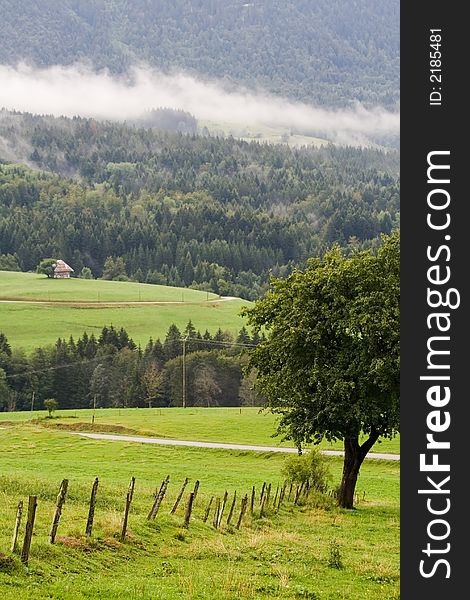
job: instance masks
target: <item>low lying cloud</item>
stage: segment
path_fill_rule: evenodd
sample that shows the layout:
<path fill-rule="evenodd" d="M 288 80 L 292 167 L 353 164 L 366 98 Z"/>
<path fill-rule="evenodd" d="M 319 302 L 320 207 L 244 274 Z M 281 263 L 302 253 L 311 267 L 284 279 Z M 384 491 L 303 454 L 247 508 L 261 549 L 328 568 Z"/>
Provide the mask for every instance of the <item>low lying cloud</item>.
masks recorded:
<path fill-rule="evenodd" d="M 58 66 L 40 69 L 20 64 L 16 67 L 0 65 L 0 107 L 41 114 L 51 114 L 57 116 L 84 116 L 102 119 L 122 120 L 137 118 L 152 108 L 167 107 L 188 111 L 198 119 L 229 123 L 243 127 L 267 126 L 288 128 L 301 132 L 319 135 L 339 144 L 369 145 L 372 140 L 399 136 L 399 115 L 380 108 L 368 109 L 358 104 L 352 109 L 330 110 L 244 89 L 228 90 L 220 83 L 213 81 L 204 81 L 182 73 L 165 74 L 144 66 L 135 67 L 126 77 L 118 77 L 106 72 L 96 72 L 84 65 Z"/>

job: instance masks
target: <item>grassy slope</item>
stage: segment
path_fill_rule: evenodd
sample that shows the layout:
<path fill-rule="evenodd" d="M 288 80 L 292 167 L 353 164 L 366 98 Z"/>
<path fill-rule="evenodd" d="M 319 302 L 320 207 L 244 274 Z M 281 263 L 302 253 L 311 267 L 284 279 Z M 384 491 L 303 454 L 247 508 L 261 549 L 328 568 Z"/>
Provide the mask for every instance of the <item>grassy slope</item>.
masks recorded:
<path fill-rule="evenodd" d="M 95 417 L 96 431 L 113 431 L 113 425 L 116 433 L 150 436 L 198 441 L 208 441 L 273 446 L 292 446 L 291 442 L 282 442 L 281 437 L 271 437 L 276 428 L 278 417 L 268 411 L 260 412 L 258 408 L 245 407 L 241 408 L 183 408 L 147 409 L 98 409 Z M 94 430 L 91 426 L 92 410 L 80 410 L 58 411 L 51 421 L 47 420 L 42 422 L 53 427 L 59 424 L 64 424 L 72 430 Z M 399 437 L 392 440 L 384 440 L 374 446 L 372 452 L 399 453 Z M 27 412 L 18 412 L 14 413 L 0 413 L 0 424 L 6 420 L 24 422 L 31 419 L 31 414 Z M 332 443 L 325 441 L 319 446 L 323 449 L 342 449 L 342 442 Z M 35 411 L 34 418 L 43 418 L 48 414 L 44 411 Z"/>
<path fill-rule="evenodd" d="M 42 305 L 0 304 L 0 313 L 1 331 L 5 333 L 12 347 L 30 351 L 36 347 L 54 343 L 58 337 L 81 336 L 83 332 L 99 334 L 104 325 L 119 327 L 124 327 L 135 341 L 144 347 L 150 337 L 164 339 L 170 323 L 174 323 L 182 330 L 191 319 L 196 328 L 203 332 L 206 328 L 213 333 L 220 327 L 233 333 L 238 332 L 244 323 L 238 313 L 247 302 L 235 300 L 236 301 L 196 305 L 130 305 L 126 307 L 104 308 L 65 307 L 58 305 Z"/>
<path fill-rule="evenodd" d="M 240 495 L 265 479 L 277 484 L 285 457 L 268 453 L 233 452 L 146 446 L 137 444 L 86 440 L 25 425 L 0 429 L 0 452 L 2 456 L 2 473 L 0 477 L 0 551 L 7 554 L 17 501 L 34 492 L 38 495 L 37 521 L 29 570 L 27 575 L 17 561 L 9 567 L 10 573 L 2 573 L 0 554 L 0 585 L 4 599 L 21 600 L 52 598 L 66 600 L 91 598 L 148 600 L 190 598 L 214 600 L 238 598 L 307 598 L 325 600 L 390 600 L 399 598 L 399 488 L 398 465 L 380 461 L 370 461 L 362 468 L 358 486 L 359 493 L 366 492 L 366 502 L 360 502 L 356 511 L 327 510 L 287 506 L 277 515 L 247 523 L 240 532 L 216 532 L 200 519 L 209 496 L 237 489 Z M 199 477 L 201 485 L 190 530 L 181 534 L 183 506 L 173 518 L 167 514 L 185 476 L 190 477 L 190 486 Z M 69 477 L 69 495 L 59 529 L 65 540 L 53 547 L 46 544 L 58 485 L 63 477 Z M 136 476 L 136 490 L 129 524 L 131 537 L 123 546 L 116 541 L 126 489 L 131 476 Z M 101 477 L 92 543 L 87 543 L 83 536 L 90 486 L 95 475 Z M 155 488 L 166 474 L 171 474 L 168 496 L 155 523 L 145 520 Z M 339 570 L 328 567 L 329 548 L 333 538 L 338 542 L 344 567 Z M 328 459 L 336 482 L 340 476 L 341 460 Z"/>
<path fill-rule="evenodd" d="M 41 274 L 0 271 L 0 299 L 16 299 L 50 301 L 99 302 L 127 302 L 150 301 L 204 302 L 208 299 L 218 299 L 217 295 L 196 290 L 166 286 L 145 284 L 141 283 L 97 280 L 88 280 L 75 278 L 65 279 L 50 279 Z"/>
<path fill-rule="evenodd" d="M 241 307 L 250 303 L 241 299 L 217 302 L 207 302 L 208 293 L 188 289 L 123 282 L 72 279 L 68 280 L 52 280 L 33 274 L 0 272 L 0 300 L 9 298 L 45 300 L 47 304 L 0 303 L 0 316 L 1 330 L 14 348 L 22 348 L 27 352 L 39 346 L 54 343 L 58 337 L 81 336 L 83 332 L 99 334 L 104 325 L 112 325 L 125 328 L 136 342 L 144 346 L 150 337 L 163 339 L 171 322 L 183 329 L 190 318 L 202 333 L 206 328 L 213 333 L 220 327 L 236 334 L 243 325 L 243 320 L 239 315 Z M 141 301 L 185 301 L 180 304 L 164 304 L 158 305 L 134 304 L 111 306 L 105 302 L 139 302 L 139 291 Z M 55 304 L 59 300 L 69 302 L 96 302 L 93 306 Z M 218 297 L 209 293 L 209 299 Z M 103 304 L 98 304 L 98 296 Z"/>

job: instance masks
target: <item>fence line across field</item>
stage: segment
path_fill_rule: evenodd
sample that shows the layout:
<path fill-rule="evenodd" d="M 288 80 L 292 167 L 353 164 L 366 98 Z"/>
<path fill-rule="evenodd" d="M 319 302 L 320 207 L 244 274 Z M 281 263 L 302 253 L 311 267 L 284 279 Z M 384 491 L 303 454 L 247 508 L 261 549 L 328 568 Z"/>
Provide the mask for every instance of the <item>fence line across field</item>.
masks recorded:
<path fill-rule="evenodd" d="M 229 510 L 224 527 L 233 531 L 241 529 L 247 510 L 252 518 L 263 518 L 270 509 L 274 514 L 278 513 L 284 501 L 288 483 L 286 479 L 281 485 L 278 481 L 275 495 L 271 495 L 272 484 L 265 481 L 260 486 L 258 506 L 255 510 L 256 486 L 252 486 L 250 492 L 240 497 L 235 489 L 229 501 L 229 491 L 225 490 L 223 497 L 211 495 L 201 518 L 202 523 L 208 522 L 212 508 L 213 510 L 211 521 L 213 529 L 221 531 L 224 513 L 228 504 Z M 22 562 L 28 566 L 38 506 L 37 495 L 31 495 L 28 499 L 28 504 L 23 542 L 20 553 Z M 62 514 L 69 489 L 69 479 L 63 479 L 60 485 L 48 540 L 52 544 L 60 542 L 57 532 L 63 520 Z M 131 516 L 131 506 L 134 498 L 136 478 L 132 477 L 126 494 L 121 529 L 116 535 L 121 543 L 125 543 L 129 520 Z M 86 538 L 92 538 L 95 513 L 99 495 L 100 479 L 96 477 L 92 485 L 85 531 Z M 171 479 L 168 474 L 154 494 L 154 499 L 146 519 L 152 521 L 156 519 L 159 509 L 164 500 Z M 201 481 L 196 480 L 193 490 L 189 492 L 185 501 L 184 518 L 181 528 L 189 529 Z M 23 500 L 20 500 L 17 506 L 10 551 L 13 555 L 19 552 L 18 539 L 23 518 Z M 184 495 L 189 479 L 185 478 L 168 514 L 174 517 Z M 294 505 L 298 504 L 301 498 L 307 499 L 312 486 L 296 484 L 293 500 Z M 287 500 L 289 502 L 294 483 L 291 482 Z M 242 498 L 238 503 L 236 498 Z"/>

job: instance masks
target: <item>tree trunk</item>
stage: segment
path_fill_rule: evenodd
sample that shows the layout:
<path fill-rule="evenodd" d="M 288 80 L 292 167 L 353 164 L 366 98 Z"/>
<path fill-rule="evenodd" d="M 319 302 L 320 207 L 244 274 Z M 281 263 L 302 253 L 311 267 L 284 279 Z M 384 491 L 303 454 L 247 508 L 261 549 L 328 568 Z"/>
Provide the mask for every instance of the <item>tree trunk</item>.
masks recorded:
<path fill-rule="evenodd" d="M 366 456 L 370 449 L 380 436 L 374 432 L 369 437 L 362 445 L 359 445 L 358 436 L 344 439 L 344 448 L 345 454 L 344 459 L 342 479 L 339 492 L 338 501 L 339 506 L 343 508 L 352 509 L 354 504 L 354 497 L 355 489 L 360 468 Z"/>

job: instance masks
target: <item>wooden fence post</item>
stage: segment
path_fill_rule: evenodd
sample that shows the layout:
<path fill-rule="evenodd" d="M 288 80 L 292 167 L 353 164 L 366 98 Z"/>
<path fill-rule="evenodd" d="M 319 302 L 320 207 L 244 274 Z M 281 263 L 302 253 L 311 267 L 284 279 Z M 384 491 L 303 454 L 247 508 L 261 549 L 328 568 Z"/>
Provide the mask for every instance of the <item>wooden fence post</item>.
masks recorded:
<path fill-rule="evenodd" d="M 277 485 L 275 495 L 273 501 L 273 507 L 275 510 L 279 491 L 279 485 Z"/>
<path fill-rule="evenodd" d="M 165 495 L 167 487 L 169 482 L 170 476 L 168 475 L 162 482 L 159 491 L 155 495 L 155 499 L 152 507 L 147 517 L 148 520 L 152 520 L 155 519 L 162 501 Z"/>
<path fill-rule="evenodd" d="M 26 523 L 24 540 L 21 555 L 21 561 L 27 566 L 29 559 L 29 555 L 32 537 L 37 506 L 37 496 L 29 496 L 27 521 Z"/>
<path fill-rule="evenodd" d="M 207 521 L 210 511 L 211 506 L 214 499 L 214 496 L 211 496 L 210 500 L 204 514 L 203 521 L 203 522 L 207 522 Z"/>
<path fill-rule="evenodd" d="M 290 501 L 293 487 L 293 482 L 291 482 L 290 485 L 288 496 L 287 500 Z"/>
<path fill-rule="evenodd" d="M 280 508 L 284 499 L 287 483 L 287 481 L 284 481 L 283 485 L 280 492 L 278 501 L 277 510 L 278 512 Z"/>
<path fill-rule="evenodd" d="M 191 515 L 195 495 L 194 491 L 190 492 L 187 505 L 183 527 L 187 529 L 189 528 L 189 523 Z"/>
<path fill-rule="evenodd" d="M 120 540 L 122 542 L 124 541 L 126 534 L 128 521 L 128 517 L 133 496 L 135 483 L 135 477 L 132 477 L 127 494 L 123 523 Z"/>
<path fill-rule="evenodd" d="M 68 487 L 68 480 L 64 479 L 61 483 L 57 499 L 56 508 L 51 527 L 50 534 L 50 542 L 52 545 L 55 541 L 56 536 L 59 522 L 62 512 L 63 505 L 64 505 Z"/>
<path fill-rule="evenodd" d="M 243 517 L 245 513 L 248 501 L 248 497 L 249 496 L 245 495 L 241 503 L 241 508 L 239 516 L 236 527 L 238 529 L 240 529 Z"/>
<path fill-rule="evenodd" d="M 250 512 L 252 516 L 253 514 L 254 509 L 255 493 L 255 486 L 252 486 L 251 498 L 250 505 Z"/>
<path fill-rule="evenodd" d="M 260 515 L 258 516 L 262 517 L 264 516 L 264 512 L 266 500 L 266 495 L 264 495 L 262 501 L 260 509 Z"/>
<path fill-rule="evenodd" d="M 236 501 L 236 492 L 235 490 L 229 513 L 227 520 L 227 526 L 229 526 L 232 518 L 235 505 Z"/>
<path fill-rule="evenodd" d="M 263 501 L 265 491 L 266 487 L 266 482 L 263 482 L 262 488 L 260 494 L 260 499 L 259 501 L 260 507 Z"/>
<path fill-rule="evenodd" d="M 16 517 L 14 529 L 12 538 L 11 547 L 11 552 L 15 554 L 17 547 L 17 540 L 21 523 L 23 511 L 23 500 L 20 500 L 18 504 Z"/>
<path fill-rule="evenodd" d="M 94 514 L 96 502 L 96 498 L 99 481 L 96 477 L 93 485 L 90 499 L 89 512 L 86 527 L 86 535 L 91 537 L 92 531 L 94 518 Z"/>
<path fill-rule="evenodd" d="M 151 520 L 155 511 L 156 506 L 159 500 L 160 494 L 163 487 L 163 483 L 164 481 L 163 479 L 160 488 L 156 488 L 154 495 L 154 500 L 151 508 L 147 516 L 147 520 Z"/>
<path fill-rule="evenodd" d="M 217 529 L 218 527 L 219 518 L 220 506 L 220 499 L 221 498 L 217 497 L 216 502 L 215 511 L 214 509 L 213 524 L 214 528 Z"/>
<path fill-rule="evenodd" d="M 195 502 L 198 491 L 200 485 L 200 481 L 198 480 L 196 480 L 193 492 L 194 492 L 194 496 L 193 503 Z"/>
<path fill-rule="evenodd" d="M 310 482 L 308 479 L 304 490 L 304 494 L 305 498 L 308 498 L 311 488 Z"/>
<path fill-rule="evenodd" d="M 294 504 L 297 505 L 299 499 L 302 493 L 304 486 L 304 482 L 302 482 L 299 488 L 297 485 L 294 502 Z"/>
<path fill-rule="evenodd" d="M 287 487 L 288 482 L 289 481 L 285 480 L 283 485 L 281 497 L 281 502 L 283 502 L 285 498 L 285 495 Z"/>
<path fill-rule="evenodd" d="M 220 510 L 219 518 L 218 519 L 218 523 L 217 527 L 220 527 L 222 520 L 222 518 L 226 503 L 228 497 L 228 493 L 226 490 L 223 497 L 222 504 Z"/>
<path fill-rule="evenodd" d="M 186 478 L 185 479 L 179 493 L 173 506 L 170 512 L 170 514 L 174 514 L 176 511 L 182 497 L 187 484 L 189 480 L 190 479 Z"/>
<path fill-rule="evenodd" d="M 270 497 L 271 491 L 271 483 L 269 483 L 267 487 L 266 498 L 266 504 L 265 502 L 266 508 L 268 508 L 269 504 Z"/>

